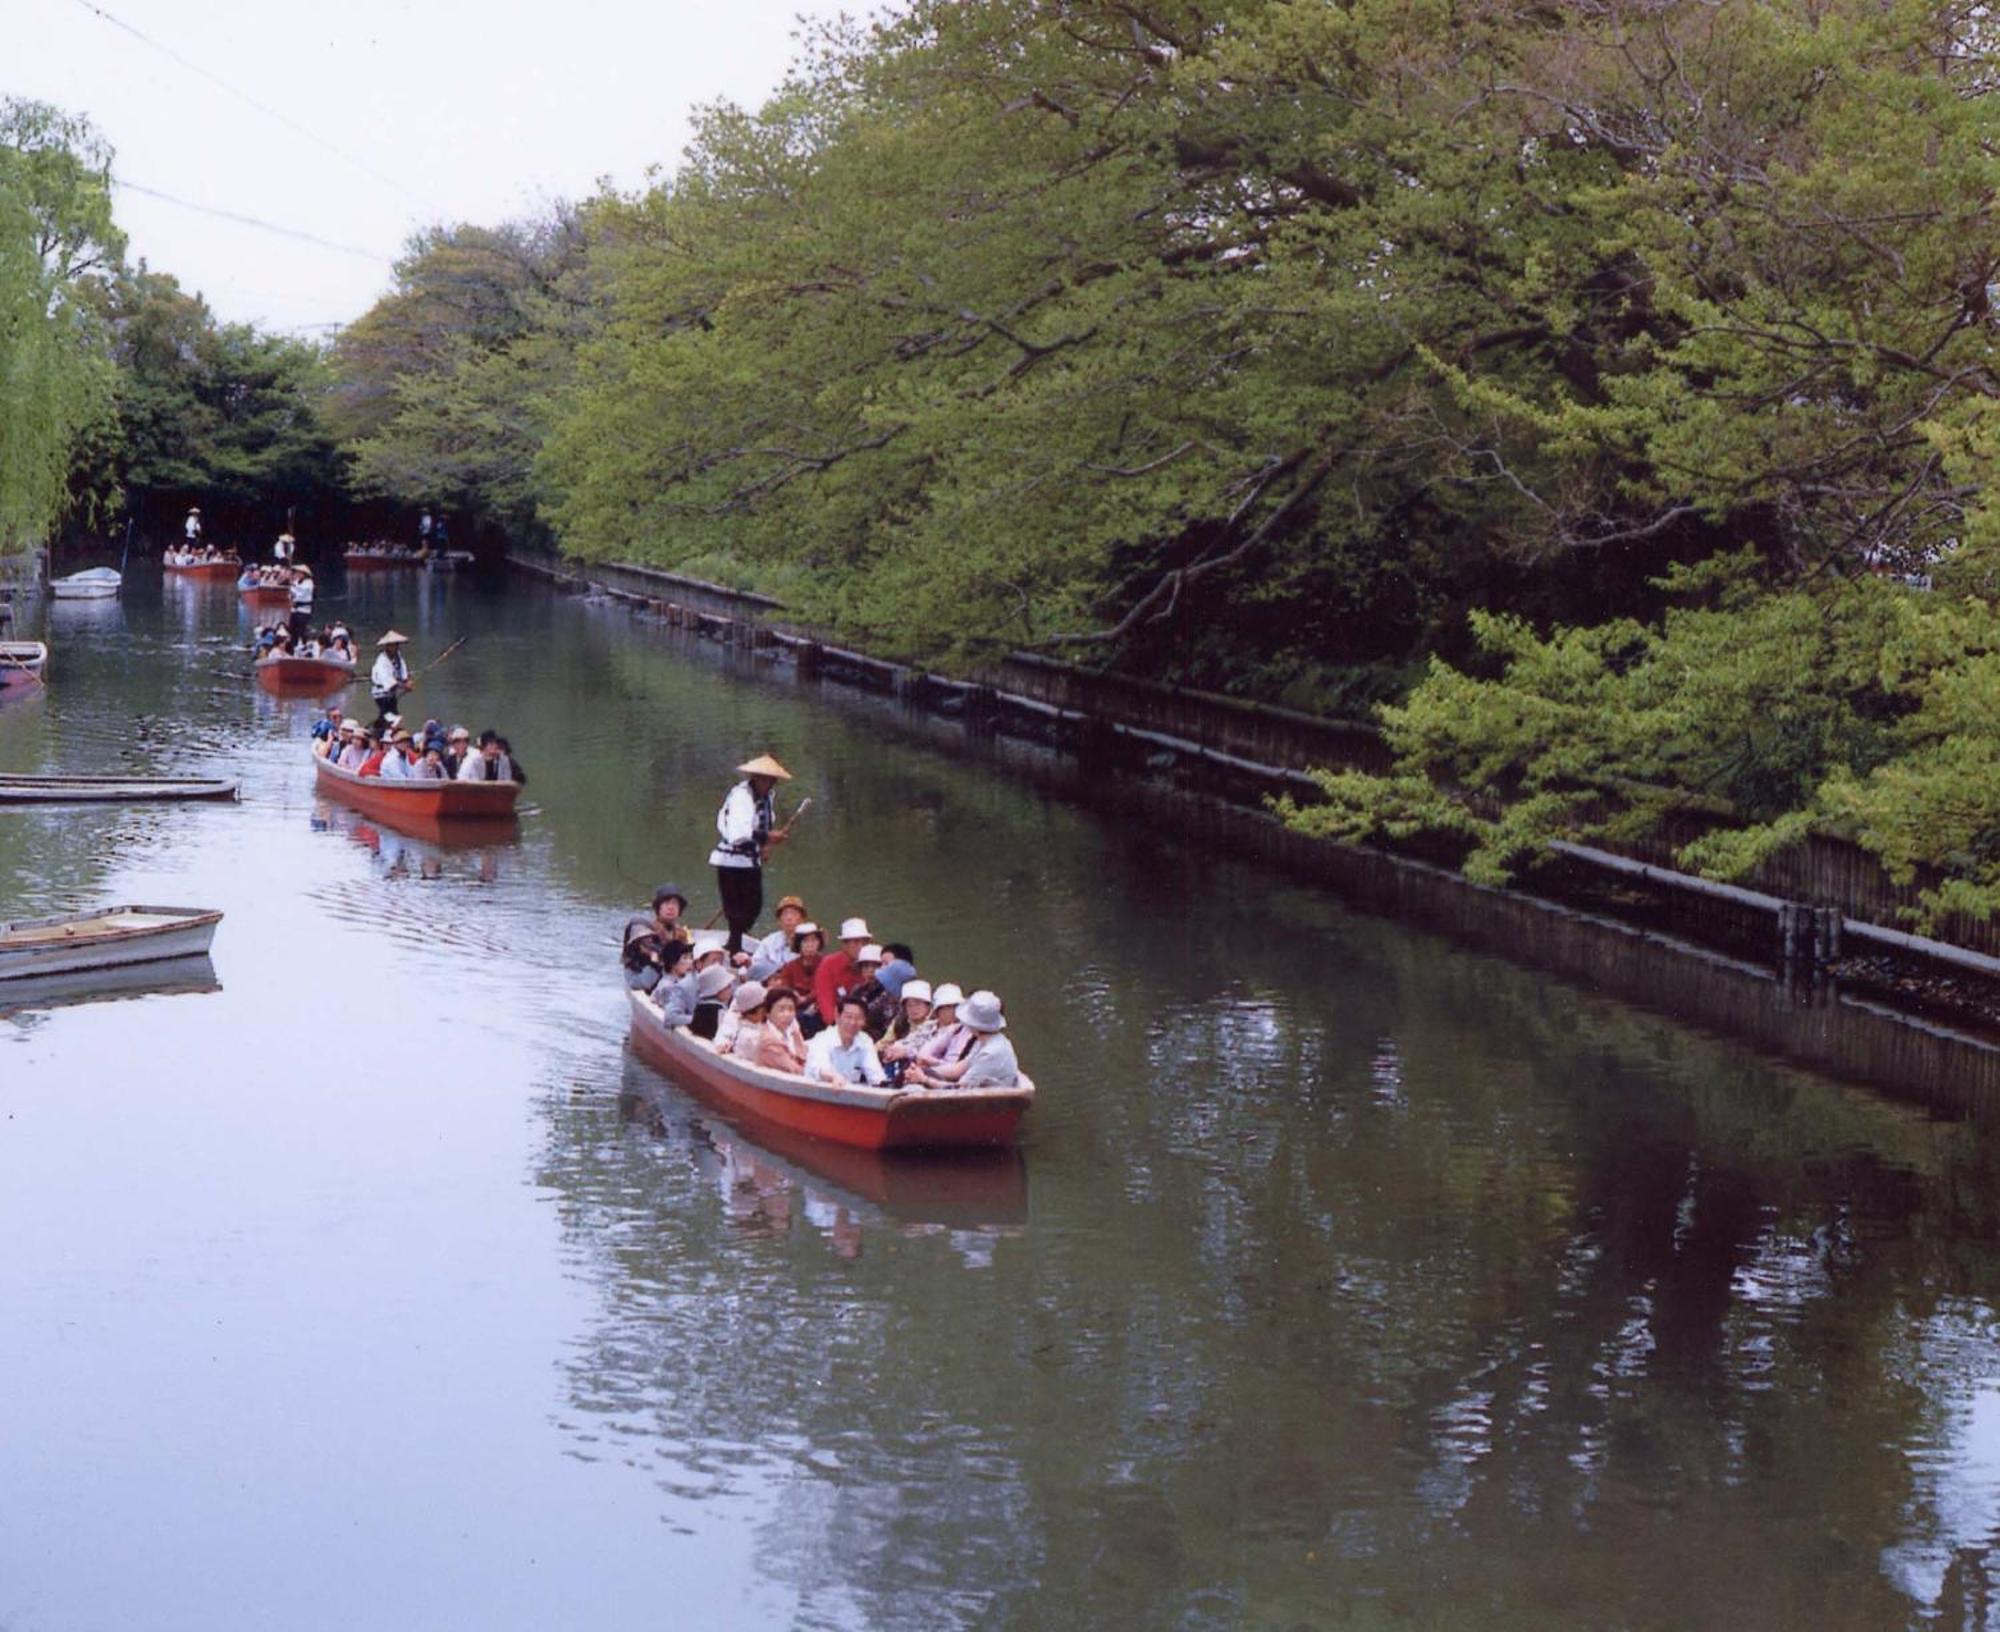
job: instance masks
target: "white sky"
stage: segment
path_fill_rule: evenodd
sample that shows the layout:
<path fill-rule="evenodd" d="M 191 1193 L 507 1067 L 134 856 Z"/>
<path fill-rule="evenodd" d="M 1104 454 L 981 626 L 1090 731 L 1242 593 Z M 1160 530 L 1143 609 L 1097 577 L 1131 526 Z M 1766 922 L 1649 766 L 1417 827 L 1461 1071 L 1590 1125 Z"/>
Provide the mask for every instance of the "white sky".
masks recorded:
<path fill-rule="evenodd" d="M 0 95 L 30 96 L 88 115 L 115 148 L 114 175 L 178 198 L 279 224 L 385 257 L 375 261 L 312 246 L 121 190 L 116 209 L 132 254 L 204 294 L 222 318 L 313 332 L 357 317 L 386 286 L 391 258 L 417 226 L 440 219 L 492 222 L 591 191 L 600 176 L 631 187 L 654 165 L 677 165 L 695 105 L 722 98 L 753 106 L 773 91 L 795 51 L 799 16 L 833 16 L 838 5 L 798 0 L 92 0 L 107 13 L 312 132 L 305 136 L 99 17 L 80 0 L 0 0 Z M 315 142 L 315 135 L 362 162 L 358 165 Z"/>

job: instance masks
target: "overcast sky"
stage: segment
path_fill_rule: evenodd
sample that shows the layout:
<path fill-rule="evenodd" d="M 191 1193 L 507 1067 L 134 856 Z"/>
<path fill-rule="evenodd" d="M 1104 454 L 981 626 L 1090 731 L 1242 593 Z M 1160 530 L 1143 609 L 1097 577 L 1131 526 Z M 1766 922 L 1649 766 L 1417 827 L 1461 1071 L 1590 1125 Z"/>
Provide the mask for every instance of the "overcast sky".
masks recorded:
<path fill-rule="evenodd" d="M 373 258 L 306 244 L 121 189 L 116 206 L 133 254 L 205 294 L 222 317 L 311 332 L 357 317 L 385 287 L 392 258 L 415 227 L 444 218 L 491 222 L 592 190 L 599 176 L 633 186 L 651 166 L 677 164 L 695 105 L 723 98 L 754 106 L 776 86 L 795 49 L 800 16 L 832 16 L 840 7 L 804 0 L 106 0 L 0 0 L 0 95 L 36 97 L 88 115 L 116 148 L 114 174 L 135 185 L 372 253 Z M 304 128 L 304 134 L 203 76 L 205 71 Z M 116 25 L 124 24 L 194 65 L 184 66 Z"/>

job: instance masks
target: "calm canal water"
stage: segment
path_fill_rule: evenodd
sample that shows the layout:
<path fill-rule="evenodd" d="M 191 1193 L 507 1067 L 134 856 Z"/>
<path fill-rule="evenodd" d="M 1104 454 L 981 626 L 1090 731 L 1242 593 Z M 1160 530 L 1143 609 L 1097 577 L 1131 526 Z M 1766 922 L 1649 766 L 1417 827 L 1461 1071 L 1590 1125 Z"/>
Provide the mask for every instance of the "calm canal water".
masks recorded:
<path fill-rule="evenodd" d="M 224 908 L 212 963 L 151 994 L 0 1010 L 0 1625 L 12 1632 L 250 1627 L 1403 1628 L 1962 1626 L 1991 1615 L 2000 1493 L 2000 1131 L 1768 1063 L 1723 1040 L 1342 907 L 1230 857 L 1202 856 L 905 734 L 885 708 L 746 677 L 603 610 L 519 583 L 359 581 L 325 610 L 412 633 L 419 664 L 460 633 L 473 640 L 417 694 L 418 712 L 508 730 L 533 778 L 518 836 L 472 849 L 402 838 L 315 799 L 303 754 L 311 704 L 272 701 L 249 683 L 235 593 L 135 572 L 124 602 L 36 609 L 57 649 L 49 693 L 0 709 L 0 770 L 228 767 L 245 780 L 241 806 L 0 812 L 0 917 L 118 899 Z M 1020 1159 L 941 1172 L 781 1146 L 697 1107 L 628 1056 L 612 945 L 621 915 L 663 877 L 712 890 L 703 859 L 729 764 L 773 748 L 816 801 L 774 882 L 915 944 L 924 974 L 999 988 L 1043 1093 Z"/>

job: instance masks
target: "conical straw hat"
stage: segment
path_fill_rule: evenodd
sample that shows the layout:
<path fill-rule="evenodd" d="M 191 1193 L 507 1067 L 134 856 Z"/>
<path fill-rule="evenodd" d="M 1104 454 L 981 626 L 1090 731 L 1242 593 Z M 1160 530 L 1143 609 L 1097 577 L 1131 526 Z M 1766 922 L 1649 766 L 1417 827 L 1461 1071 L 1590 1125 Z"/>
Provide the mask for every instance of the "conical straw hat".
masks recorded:
<path fill-rule="evenodd" d="M 407 643 L 408 637 L 392 628 L 374 644 L 380 647 L 400 643 Z"/>
<path fill-rule="evenodd" d="M 765 776 L 783 780 L 791 780 L 791 774 L 773 757 L 767 754 L 735 767 L 738 773 L 747 776 Z"/>

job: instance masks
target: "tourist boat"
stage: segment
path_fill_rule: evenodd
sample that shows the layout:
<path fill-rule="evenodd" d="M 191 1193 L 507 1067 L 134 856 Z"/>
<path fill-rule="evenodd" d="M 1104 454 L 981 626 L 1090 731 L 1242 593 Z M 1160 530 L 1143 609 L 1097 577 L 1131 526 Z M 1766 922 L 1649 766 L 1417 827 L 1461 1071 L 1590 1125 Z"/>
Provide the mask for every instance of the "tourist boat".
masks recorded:
<path fill-rule="evenodd" d="M 422 558 L 414 552 L 373 547 L 349 545 L 344 552 L 344 561 L 349 571 L 386 570 L 400 568 L 415 568 L 422 565 Z"/>
<path fill-rule="evenodd" d="M 254 569 L 243 571 L 237 582 L 239 593 L 245 601 L 252 605 L 290 605 L 291 595 L 289 586 L 281 583 L 268 583 L 261 580 Z"/>
<path fill-rule="evenodd" d="M 114 597 L 118 594 L 122 583 L 122 576 L 115 568 L 99 567 L 84 570 L 52 581 L 50 585 L 51 594 L 57 599 L 64 600 L 100 599 Z"/>
<path fill-rule="evenodd" d="M 255 661 L 254 667 L 257 679 L 267 690 L 324 693 L 350 684 L 356 675 L 355 662 L 331 657 L 307 657 L 273 653 Z"/>
<path fill-rule="evenodd" d="M 238 796 L 239 782 L 226 778 L 173 778 L 113 775 L 40 775 L 0 773 L 0 805 L 77 803 L 235 800 Z"/>
<path fill-rule="evenodd" d="M 502 822 L 512 818 L 521 787 L 519 782 L 462 782 L 443 780 L 398 780 L 360 776 L 316 755 L 313 760 L 319 790 L 392 824 L 404 819 L 475 820 Z"/>
<path fill-rule="evenodd" d="M 183 559 L 170 552 L 163 560 L 164 571 L 168 574 L 191 580 L 224 580 L 237 578 L 243 570 L 243 563 L 234 555 L 212 559 Z"/>
<path fill-rule="evenodd" d="M 222 912 L 197 909 L 120 905 L 91 913 L 0 923 L 0 980 L 47 976 L 207 954 Z"/>
<path fill-rule="evenodd" d="M 642 1057 L 691 1093 L 769 1124 L 836 1144 L 872 1150 L 937 1150 L 1010 1144 L 1035 1095 L 1034 1085 L 1024 1074 L 1013 1088 L 917 1089 L 822 1083 L 767 1069 L 721 1054 L 686 1028 L 668 1028 L 659 1005 L 646 993 L 628 989 L 631 1042 Z"/>
<path fill-rule="evenodd" d="M 0 642 L 0 695 L 12 689 L 38 690 L 44 680 L 49 656 L 47 645 L 40 642 Z"/>

